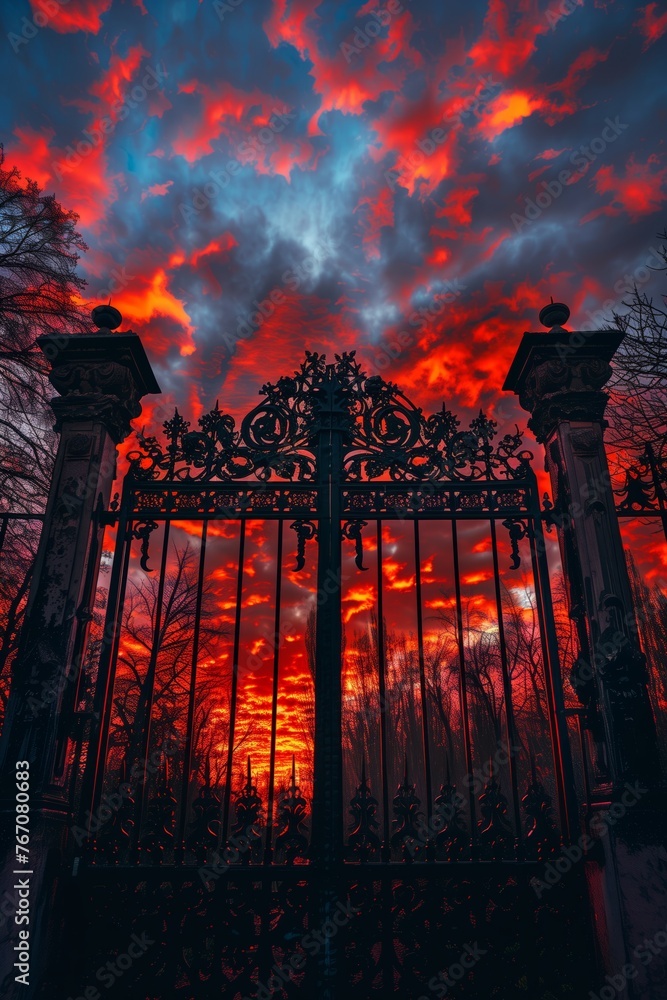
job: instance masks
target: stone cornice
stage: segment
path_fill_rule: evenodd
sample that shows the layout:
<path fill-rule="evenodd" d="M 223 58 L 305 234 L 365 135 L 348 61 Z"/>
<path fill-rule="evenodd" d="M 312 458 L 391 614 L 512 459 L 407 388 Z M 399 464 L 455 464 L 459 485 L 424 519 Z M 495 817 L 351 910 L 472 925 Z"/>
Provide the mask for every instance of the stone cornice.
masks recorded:
<path fill-rule="evenodd" d="M 620 330 L 571 332 L 557 326 L 547 333 L 525 333 L 514 359 L 503 388 L 518 395 L 521 406 L 532 415 L 528 425 L 541 443 L 545 442 L 560 421 L 592 421 L 603 422 L 608 395 L 603 389 L 611 377 L 612 371 L 610 362 L 623 337 Z"/>
<path fill-rule="evenodd" d="M 56 418 L 56 430 L 61 431 L 65 422 L 96 421 L 103 423 L 116 443 L 120 443 L 130 432 L 130 421 L 141 414 L 140 400 L 145 394 L 161 392 L 139 338 L 133 333 L 114 334 L 101 332 L 81 335 L 51 335 L 40 337 L 36 343 L 53 365 L 48 379 L 60 395 L 51 401 Z"/>

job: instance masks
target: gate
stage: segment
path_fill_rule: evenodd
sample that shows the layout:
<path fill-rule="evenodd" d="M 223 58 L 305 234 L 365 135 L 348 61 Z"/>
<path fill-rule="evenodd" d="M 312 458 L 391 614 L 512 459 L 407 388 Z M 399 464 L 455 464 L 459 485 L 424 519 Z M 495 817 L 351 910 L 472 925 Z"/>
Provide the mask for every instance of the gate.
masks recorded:
<path fill-rule="evenodd" d="M 73 799 L 78 805 L 70 920 L 79 926 L 91 971 L 64 969 L 64 988 L 79 991 L 107 958 L 126 950 L 133 933 L 151 942 L 124 977 L 127 996 L 148 997 L 443 996 L 456 988 L 465 997 L 547 996 L 585 990 L 592 949 L 582 865 L 551 879 L 549 863 L 579 834 L 538 486 L 519 432 L 497 439 L 495 423 L 481 412 L 465 430 L 447 409 L 427 417 L 394 385 L 364 373 L 352 352 L 334 359 L 309 353 L 297 373 L 261 388 L 263 399 L 237 426 L 217 405 L 194 429 L 177 412 L 165 425 L 165 439 L 140 438 L 121 492 L 103 516 L 116 540 L 89 714 L 97 738 L 79 746 Z"/>

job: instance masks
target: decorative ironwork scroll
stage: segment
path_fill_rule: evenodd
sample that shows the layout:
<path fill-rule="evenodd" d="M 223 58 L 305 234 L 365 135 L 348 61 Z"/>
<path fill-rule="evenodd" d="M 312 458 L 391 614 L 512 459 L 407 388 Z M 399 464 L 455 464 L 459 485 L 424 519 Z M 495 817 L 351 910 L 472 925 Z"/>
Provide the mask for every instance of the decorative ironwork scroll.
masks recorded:
<path fill-rule="evenodd" d="M 150 535 L 154 531 L 158 528 L 158 523 L 152 519 L 147 519 L 134 526 L 130 537 L 141 541 L 140 564 L 141 569 L 147 573 L 152 572 L 148 564 Z"/>
<path fill-rule="evenodd" d="M 342 528 L 342 534 L 344 538 L 355 542 L 355 561 L 357 568 L 361 571 L 368 570 L 363 564 L 363 543 L 362 534 L 363 528 L 367 526 L 367 522 L 362 520 L 351 520 L 345 522 Z"/>
<path fill-rule="evenodd" d="M 408 761 L 406 755 L 404 777 L 393 800 L 394 822 L 394 831 L 391 838 L 392 847 L 401 849 L 405 862 L 413 861 L 415 854 L 420 854 L 423 842 L 420 836 L 419 821 L 422 814 L 420 808 L 421 800 L 416 794 L 416 785 L 410 781 L 408 774 Z"/>
<path fill-rule="evenodd" d="M 311 520 L 299 519 L 290 524 L 290 528 L 296 532 L 297 538 L 297 552 L 296 563 L 294 571 L 298 572 L 304 568 L 305 564 L 305 546 L 307 541 L 317 537 L 317 527 Z"/>
<path fill-rule="evenodd" d="M 528 528 L 526 523 L 518 519 L 506 519 L 502 523 L 508 530 L 510 538 L 511 550 L 511 558 L 510 567 L 513 571 L 519 569 L 521 565 L 521 559 L 519 547 L 519 542 L 523 540 L 528 534 Z"/>
<path fill-rule="evenodd" d="M 493 760 L 490 760 L 490 775 L 484 789 L 479 798 L 481 818 L 478 824 L 478 837 L 485 857 L 496 860 L 507 857 L 511 850 L 513 838 L 511 829 L 507 816 L 507 799 L 502 792 L 500 784 L 494 773 L 493 766 Z"/>
<path fill-rule="evenodd" d="M 262 823 L 262 800 L 253 781 L 250 756 L 248 756 L 245 783 L 235 798 L 236 820 L 232 827 L 233 841 L 247 845 L 242 856 L 244 864 L 249 864 L 252 859 L 257 857 L 262 845 L 261 827 Z"/>
<path fill-rule="evenodd" d="M 284 854 L 286 862 L 291 865 L 297 857 L 305 857 L 308 844 L 306 819 L 307 813 L 307 801 L 302 795 L 296 780 L 295 758 L 293 754 L 290 784 L 280 798 L 278 804 L 278 820 L 279 830 L 276 840 L 276 849 L 279 855 Z"/>
<path fill-rule="evenodd" d="M 378 805 L 377 799 L 372 795 L 366 773 L 365 756 L 362 760 L 361 780 L 350 803 L 349 811 L 353 819 L 349 841 L 350 851 L 353 859 L 363 861 L 368 860 L 379 852 L 381 844 L 377 831 L 379 826 L 376 816 Z"/>
<path fill-rule="evenodd" d="M 307 352 L 305 360 L 293 375 L 264 385 L 259 393 L 265 398 L 237 426 L 234 418 L 216 407 L 198 419 L 199 429 L 195 431 L 177 410 L 164 425 L 164 440 L 139 435 L 139 447 L 129 454 L 131 476 L 138 481 L 161 480 L 185 482 L 242 480 L 249 477 L 264 482 L 282 480 L 306 483 L 315 482 L 329 471 L 318 468 L 318 442 L 322 432 L 339 431 L 343 442 L 343 478 L 350 482 L 383 479 L 400 482 L 509 480 L 526 478 L 532 454 L 523 449 L 521 433 L 507 434 L 496 442 L 497 424 L 480 411 L 466 430 L 460 429 L 460 422 L 444 405 L 439 413 L 426 417 L 396 385 L 376 375 L 367 376 L 352 352 L 335 355 L 335 362 L 327 364 L 325 355 Z"/>
<path fill-rule="evenodd" d="M 439 828 L 436 838 L 436 846 L 443 850 L 447 860 L 455 860 L 461 856 L 467 845 L 468 838 L 466 832 L 465 820 L 455 785 L 451 783 L 450 773 L 448 764 L 445 782 L 441 785 L 439 793 L 435 800 L 434 814 L 438 821 L 434 826 Z"/>
<path fill-rule="evenodd" d="M 204 780 L 200 787 L 198 797 L 192 802 L 192 809 L 194 816 L 191 833 L 188 842 L 188 846 L 195 851 L 199 860 L 203 862 L 208 849 L 214 849 L 217 845 L 220 833 L 220 821 L 221 799 L 211 786 L 210 760 L 208 754 L 205 761 Z"/>
<path fill-rule="evenodd" d="M 526 793 L 522 799 L 522 806 L 528 818 L 526 841 L 526 845 L 529 856 L 543 859 L 557 853 L 561 843 L 560 835 L 555 820 L 551 797 L 547 792 L 536 771 L 534 755 L 531 750 L 531 782 Z"/>

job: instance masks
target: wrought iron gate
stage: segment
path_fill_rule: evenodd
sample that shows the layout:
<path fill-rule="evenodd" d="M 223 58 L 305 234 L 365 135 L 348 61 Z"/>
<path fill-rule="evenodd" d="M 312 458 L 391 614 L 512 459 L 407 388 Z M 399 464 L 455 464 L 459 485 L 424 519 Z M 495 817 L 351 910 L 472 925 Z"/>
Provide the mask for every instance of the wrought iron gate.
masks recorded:
<path fill-rule="evenodd" d="M 547 889 L 544 867 L 578 831 L 537 480 L 518 432 L 496 440 L 496 425 L 481 412 L 465 430 L 447 409 L 427 417 L 394 385 L 364 373 L 352 353 L 327 359 L 309 352 L 298 373 L 262 387 L 263 400 L 237 426 L 217 405 L 194 429 L 177 413 L 165 425 L 166 439 L 141 438 L 122 491 L 105 518 L 117 537 L 90 716 L 95 737 L 76 751 L 84 765 L 72 796 L 79 805 L 73 903 L 85 919 L 89 950 L 100 959 L 134 930 L 157 942 L 128 977 L 128 996 L 337 997 L 342 984 L 350 997 L 443 995 L 457 981 L 464 996 L 549 996 L 548 986 L 584 988 L 580 962 L 590 951 L 583 874 L 576 868 Z M 284 590 L 317 565 L 310 585 L 310 659 L 314 692 L 312 795 L 302 793 L 295 763 L 284 774 L 286 731 L 279 724 L 286 637 Z M 273 535 L 269 685 L 257 704 L 267 704 L 266 748 L 247 754 L 241 731 L 250 714 L 241 652 L 247 644 L 249 551 L 267 548 Z M 217 599 L 229 619 L 227 693 L 210 711 L 225 739 L 202 739 L 200 692 L 216 690 L 212 598 L 206 585 L 207 549 L 224 543 L 235 554 L 219 569 L 230 599 Z M 344 607 L 363 579 L 367 630 L 352 640 L 344 626 Z M 171 541 L 184 525 L 196 541 L 196 563 L 178 555 Z M 408 604 L 414 629 L 400 646 L 391 627 Z M 412 570 L 394 588 L 397 547 Z M 180 599 L 186 608 L 178 630 L 167 624 Z M 470 572 L 472 536 L 485 569 Z M 466 596 L 475 585 L 486 594 L 481 611 Z M 440 615 L 441 647 L 432 636 L 430 610 Z M 364 675 L 361 690 L 354 677 L 355 662 Z M 517 686 L 529 690 L 517 705 Z"/>

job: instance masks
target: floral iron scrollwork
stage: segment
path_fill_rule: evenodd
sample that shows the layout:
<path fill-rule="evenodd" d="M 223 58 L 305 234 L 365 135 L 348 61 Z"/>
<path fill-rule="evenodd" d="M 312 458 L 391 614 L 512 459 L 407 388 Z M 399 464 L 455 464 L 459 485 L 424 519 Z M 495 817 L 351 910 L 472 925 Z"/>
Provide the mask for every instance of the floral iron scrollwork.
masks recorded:
<path fill-rule="evenodd" d="M 513 839 L 512 832 L 507 815 L 507 798 L 502 792 L 500 784 L 494 773 L 493 761 L 491 758 L 488 781 L 479 797 L 481 818 L 478 822 L 478 835 L 484 858 L 497 860 L 507 856 L 511 849 Z"/>
<path fill-rule="evenodd" d="M 352 351 L 334 355 L 334 363 L 327 363 L 325 355 L 307 352 L 304 363 L 292 375 L 264 385 L 259 393 L 265 398 L 237 425 L 233 416 L 216 407 L 199 418 L 197 430 L 177 411 L 163 425 L 164 437 L 138 435 L 138 447 L 129 454 L 130 474 L 137 480 L 199 481 L 253 479 L 260 481 L 284 480 L 315 483 L 331 470 L 317 468 L 319 432 L 338 431 L 343 444 L 342 475 L 347 482 L 388 478 L 401 482 L 508 480 L 526 478 L 532 455 L 523 449 L 521 433 L 507 434 L 496 442 L 497 424 L 481 412 L 462 430 L 458 419 L 445 408 L 427 418 L 396 385 L 376 375 L 367 376 Z"/>
<path fill-rule="evenodd" d="M 305 857 L 308 844 L 306 833 L 307 829 L 306 823 L 307 803 L 296 782 L 295 758 L 293 754 L 290 784 L 280 798 L 278 804 L 278 822 L 279 830 L 276 840 L 276 848 L 279 854 L 284 854 L 287 863 L 292 864 L 297 857 Z"/>
<path fill-rule="evenodd" d="M 655 484 L 646 474 L 651 471 L 640 463 L 625 470 L 625 481 L 622 488 L 614 491 L 616 495 L 622 498 L 617 508 L 620 513 L 638 513 L 642 511 L 654 511 L 658 508 Z"/>
<path fill-rule="evenodd" d="M 420 836 L 421 799 L 417 796 L 415 784 L 410 781 L 408 771 L 408 761 L 406 755 L 404 775 L 393 801 L 393 809 L 395 817 L 393 821 L 394 829 L 391 839 L 391 845 L 394 849 L 400 848 L 406 862 L 413 862 L 415 854 L 420 852 L 422 847 L 422 840 Z"/>
<path fill-rule="evenodd" d="M 521 800 L 521 805 L 528 819 L 526 837 L 526 847 L 529 857 L 537 857 L 542 860 L 556 853 L 560 846 L 560 835 L 556 825 L 551 797 L 547 792 L 536 770 L 534 754 L 531 749 L 531 781 L 526 793 Z"/>
<path fill-rule="evenodd" d="M 434 802 L 434 815 L 438 820 L 437 826 L 438 830 L 435 840 L 437 848 L 443 850 L 447 860 L 456 860 L 461 856 L 467 844 L 467 838 L 464 814 L 459 803 L 459 797 L 456 787 L 451 781 L 449 765 L 447 763 L 447 771 L 445 780 L 440 787 L 439 793 Z"/>
<path fill-rule="evenodd" d="M 172 788 L 167 756 L 163 755 L 162 765 L 154 795 L 149 801 L 148 807 L 147 830 L 142 836 L 139 847 L 142 853 L 156 864 L 160 863 L 165 849 L 173 845 L 174 839 L 174 824 L 177 806 L 177 801 Z"/>
<path fill-rule="evenodd" d="M 356 860 L 365 861 L 379 852 L 381 845 L 377 831 L 379 826 L 376 816 L 378 805 L 377 799 L 372 795 L 366 773 L 365 756 L 362 760 L 361 775 L 361 780 L 350 803 L 349 811 L 353 819 L 349 840 L 349 847 L 352 858 Z"/>
<path fill-rule="evenodd" d="M 233 841 L 244 843 L 248 845 L 243 853 L 243 864 L 249 864 L 251 860 L 256 859 L 261 850 L 262 840 L 261 828 L 262 822 L 262 800 L 253 781 L 250 756 L 248 756 L 245 782 L 235 799 L 236 819 L 232 827 Z"/>
<path fill-rule="evenodd" d="M 208 849 L 214 849 L 217 845 L 220 833 L 221 824 L 220 820 L 221 798 L 212 787 L 211 782 L 210 759 L 207 754 L 204 769 L 204 780 L 199 789 L 199 793 L 192 803 L 193 820 L 191 833 L 188 839 L 188 846 L 196 852 L 199 861 L 203 863 Z"/>

